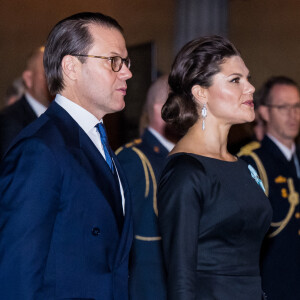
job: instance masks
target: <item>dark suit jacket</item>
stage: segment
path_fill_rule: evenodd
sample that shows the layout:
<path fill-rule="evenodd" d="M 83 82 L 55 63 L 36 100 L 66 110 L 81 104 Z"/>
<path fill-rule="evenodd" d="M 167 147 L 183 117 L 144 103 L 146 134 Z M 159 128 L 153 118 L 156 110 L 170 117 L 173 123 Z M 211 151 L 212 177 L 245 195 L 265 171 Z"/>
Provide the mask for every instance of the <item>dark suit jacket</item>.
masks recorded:
<path fill-rule="evenodd" d="M 1 299 L 10 300 L 41 300 L 66 299 L 123 300 L 128 298 L 128 259 L 132 238 L 131 206 L 127 184 L 116 158 L 114 158 L 122 183 L 126 200 L 123 230 L 120 235 L 116 218 L 112 208 L 114 200 L 121 201 L 119 188 L 107 164 L 95 146 L 86 134 L 62 107 L 54 102 L 42 116 L 23 130 L 5 156 L 0 166 L 0 287 Z"/>
<path fill-rule="evenodd" d="M 135 141 L 126 145 L 117 152 L 118 159 L 124 170 L 129 183 L 132 198 L 133 208 L 134 238 L 130 263 L 130 267 L 129 292 L 131 300 L 148 300 L 157 299 L 162 300 L 166 299 L 166 275 L 164 267 L 161 245 L 161 238 L 158 227 L 156 196 L 157 183 L 166 158 L 168 154 L 168 150 L 156 139 L 150 131 L 146 129 L 141 139 Z M 146 165 L 146 170 L 142 165 Z"/>
<path fill-rule="evenodd" d="M 8 148 L 13 139 L 17 136 L 20 131 L 36 119 L 37 117 L 35 113 L 31 107 L 26 99 L 25 94 L 21 99 L 6 108 L 0 112 L 0 160 Z"/>

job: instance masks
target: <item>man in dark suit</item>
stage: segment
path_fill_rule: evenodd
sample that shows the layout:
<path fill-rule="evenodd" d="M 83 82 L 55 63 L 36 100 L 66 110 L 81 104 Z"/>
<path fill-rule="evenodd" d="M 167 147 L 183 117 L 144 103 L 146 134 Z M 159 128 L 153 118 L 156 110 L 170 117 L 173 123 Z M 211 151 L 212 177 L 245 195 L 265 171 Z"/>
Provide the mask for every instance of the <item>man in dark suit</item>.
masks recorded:
<path fill-rule="evenodd" d="M 270 78 L 264 85 L 259 94 L 259 105 L 258 110 L 266 125 L 267 133 L 261 143 L 255 142 L 245 146 L 239 154 L 244 159 L 257 169 L 264 184 L 266 193 L 269 197 L 273 210 L 273 220 L 269 233 L 264 242 L 262 250 L 262 285 L 268 299 L 277 300 L 287 299 L 292 300 L 300 299 L 300 287 L 299 283 L 300 275 L 300 215 L 299 204 L 300 182 L 300 152 L 295 145 L 295 139 L 299 132 L 300 120 L 300 98 L 298 85 L 290 78 L 280 76 Z"/>
<path fill-rule="evenodd" d="M 10 300 L 51 300 L 55 299 L 124 300 L 128 298 L 128 260 L 132 239 L 132 229 L 130 196 L 125 178 L 116 158 L 109 148 L 102 120 L 106 114 L 119 111 L 125 107 L 126 82 L 132 75 L 129 69 L 130 63 L 121 27 L 113 18 L 97 13 L 79 13 L 63 20 L 56 25 L 49 35 L 44 54 L 44 66 L 50 92 L 57 95 L 55 100 L 44 114 L 21 132 L 6 154 L 0 166 L 0 287 L 1 299 Z"/>
<path fill-rule="evenodd" d="M 25 85 L 25 94 L 17 101 L 13 104 L 7 107 L 0 112 L 0 158 L 2 157 L 12 141 L 16 137 L 19 132 L 38 117 L 46 110 L 50 103 L 51 97 L 49 93 L 44 72 L 43 61 L 44 47 L 39 47 L 32 52 L 28 58 L 26 64 L 26 68 L 22 74 L 22 78 Z"/>
<path fill-rule="evenodd" d="M 161 238 L 158 231 L 156 194 L 157 186 L 157 182 L 165 160 L 170 150 L 173 148 L 174 144 L 167 139 L 166 124 L 161 117 L 161 109 L 167 98 L 168 92 L 167 76 L 160 78 L 152 84 L 148 92 L 143 115 L 141 119 L 142 127 L 147 126 L 141 138 L 132 142 L 117 150 L 117 155 L 120 163 L 125 171 L 128 180 L 132 198 L 133 208 L 134 238 L 130 262 L 129 294 L 131 300 L 142 300 L 166 299 L 166 280 L 162 254 L 161 249 Z"/>

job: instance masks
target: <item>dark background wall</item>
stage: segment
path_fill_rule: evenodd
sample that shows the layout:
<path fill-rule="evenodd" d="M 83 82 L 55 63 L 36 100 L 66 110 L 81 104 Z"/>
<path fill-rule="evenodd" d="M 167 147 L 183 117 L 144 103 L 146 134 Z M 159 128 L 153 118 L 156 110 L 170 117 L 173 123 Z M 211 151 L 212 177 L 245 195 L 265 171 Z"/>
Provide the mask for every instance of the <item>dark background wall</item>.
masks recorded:
<path fill-rule="evenodd" d="M 252 75 L 252 81 L 257 89 L 270 75 L 283 75 L 290 76 L 300 84 L 300 0 L 231 0 L 229 3 L 229 37 L 241 51 L 247 65 Z"/>
<path fill-rule="evenodd" d="M 154 41 L 156 45 L 156 59 L 158 68 L 163 72 L 168 72 L 172 59 L 170 52 L 172 48 L 173 32 L 174 0 L 138 0 L 134 1 L 114 0 L 53 0 L 49 1 L 37 0 L 0 0 L 0 59 L 1 63 L 0 74 L 0 107 L 3 106 L 3 96 L 7 87 L 14 78 L 20 75 L 24 67 L 25 60 L 32 48 L 45 43 L 48 33 L 55 24 L 63 18 L 75 13 L 83 11 L 98 11 L 112 16 L 117 19 L 124 29 L 126 37 L 127 45 L 134 45 L 150 41 Z"/>
<path fill-rule="evenodd" d="M 26 58 L 32 49 L 44 43 L 50 30 L 60 19 L 81 11 L 100 11 L 116 18 L 125 30 L 127 45 L 131 47 L 153 41 L 155 52 L 153 64 L 156 72 L 165 73 L 169 71 L 174 55 L 173 51 L 174 45 L 177 0 L 58 0 L 47 1 L 37 0 L 0 0 L 0 7 L 0 108 L 4 105 L 3 96 L 6 89 L 13 79 L 21 75 Z M 228 35 L 240 50 L 247 65 L 251 72 L 254 85 L 258 88 L 269 76 L 283 74 L 300 81 L 300 17 L 300 0 L 228 0 Z M 118 115 L 112 120 L 113 132 L 112 136 L 114 148 L 118 146 L 122 132 L 118 131 L 123 125 Z M 130 80 L 135 81 L 134 77 Z"/>

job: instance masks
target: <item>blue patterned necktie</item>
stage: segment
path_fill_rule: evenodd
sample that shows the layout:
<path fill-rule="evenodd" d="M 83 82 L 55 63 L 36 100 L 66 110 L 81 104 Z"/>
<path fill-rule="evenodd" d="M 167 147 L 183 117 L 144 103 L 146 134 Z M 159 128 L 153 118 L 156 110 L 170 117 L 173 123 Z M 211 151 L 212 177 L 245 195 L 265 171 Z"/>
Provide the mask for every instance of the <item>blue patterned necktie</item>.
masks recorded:
<path fill-rule="evenodd" d="M 110 168 L 112 172 L 114 171 L 113 168 L 113 164 L 109 149 L 110 149 L 110 147 L 108 143 L 108 140 L 104 126 L 102 123 L 98 123 L 96 126 L 100 134 L 101 141 L 103 146 L 106 161 Z"/>

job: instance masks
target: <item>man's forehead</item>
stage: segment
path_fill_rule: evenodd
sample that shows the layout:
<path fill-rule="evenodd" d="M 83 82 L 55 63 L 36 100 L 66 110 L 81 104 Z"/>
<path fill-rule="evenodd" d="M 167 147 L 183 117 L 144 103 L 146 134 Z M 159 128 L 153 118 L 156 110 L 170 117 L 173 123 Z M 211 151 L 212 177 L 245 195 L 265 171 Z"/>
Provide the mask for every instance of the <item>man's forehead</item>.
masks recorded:
<path fill-rule="evenodd" d="M 270 92 L 271 99 L 275 100 L 278 99 L 282 101 L 300 101 L 300 95 L 299 90 L 296 86 L 284 84 L 278 84 L 274 85 Z"/>
<path fill-rule="evenodd" d="M 122 48 L 122 47 L 126 49 L 125 40 L 121 32 L 117 29 L 116 28 L 97 25 L 91 24 L 93 25 L 89 25 L 88 29 L 92 37 L 93 41 L 93 45 L 97 47 L 106 46 L 110 46 Z"/>

